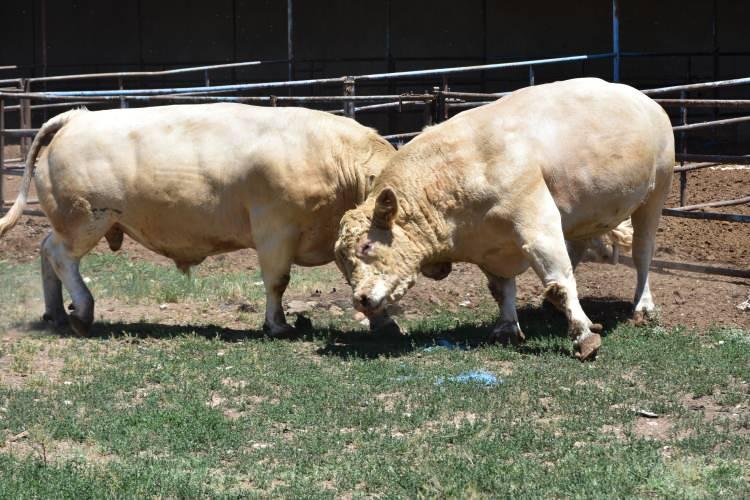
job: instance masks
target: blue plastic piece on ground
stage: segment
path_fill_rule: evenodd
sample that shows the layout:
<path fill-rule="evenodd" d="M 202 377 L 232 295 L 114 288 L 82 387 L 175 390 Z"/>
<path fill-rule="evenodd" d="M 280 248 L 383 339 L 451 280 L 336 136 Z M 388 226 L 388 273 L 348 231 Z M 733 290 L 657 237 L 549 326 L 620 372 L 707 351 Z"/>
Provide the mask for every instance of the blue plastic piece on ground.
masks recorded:
<path fill-rule="evenodd" d="M 446 381 L 461 383 L 470 383 L 472 382 L 490 386 L 501 384 L 503 381 L 499 379 L 494 375 L 488 372 L 480 370 L 466 372 L 449 378 Z M 437 385 L 442 385 L 446 380 L 442 378 L 438 378 L 436 382 Z"/>
<path fill-rule="evenodd" d="M 444 338 L 440 338 L 435 341 L 435 345 L 427 347 L 422 350 L 425 352 L 431 352 L 440 348 L 444 348 L 450 350 L 458 349 L 463 350 L 468 350 L 468 346 L 457 344 L 449 340 Z"/>

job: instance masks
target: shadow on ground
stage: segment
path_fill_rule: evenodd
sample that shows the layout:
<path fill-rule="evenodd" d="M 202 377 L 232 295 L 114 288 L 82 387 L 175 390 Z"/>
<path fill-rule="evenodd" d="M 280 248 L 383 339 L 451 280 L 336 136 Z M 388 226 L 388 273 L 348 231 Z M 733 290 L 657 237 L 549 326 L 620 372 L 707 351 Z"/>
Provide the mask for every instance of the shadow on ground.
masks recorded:
<path fill-rule="evenodd" d="M 261 329 L 235 329 L 214 325 L 172 325 L 144 322 L 95 322 L 88 338 L 111 339 L 168 339 L 191 335 L 228 342 L 272 340 L 289 341 L 306 341 L 323 340 L 327 343 L 317 351 L 320 355 L 371 359 L 379 357 L 396 357 L 447 342 L 458 349 L 475 349 L 487 344 L 492 330 L 492 323 L 464 324 L 443 330 L 417 327 L 411 330 L 408 335 L 379 335 L 364 331 L 344 331 L 333 329 L 315 329 L 307 318 L 301 317 L 295 324 L 298 329 L 297 333 L 280 337 L 271 337 Z M 564 315 L 545 302 L 542 307 L 527 306 L 518 310 L 519 321 L 528 340 L 549 337 L 566 337 L 567 325 Z M 628 320 L 632 313 L 632 304 L 618 299 L 610 298 L 582 299 L 581 305 L 593 322 L 602 324 L 604 328 L 604 337 L 619 324 Z M 537 355 L 553 351 L 565 356 L 571 356 L 571 349 L 553 345 L 543 346 L 527 344 L 514 347 L 520 353 Z M 30 330 L 51 332 L 62 337 L 77 337 L 68 330 L 56 330 L 43 320 L 26 325 Z"/>
<path fill-rule="evenodd" d="M 338 336 L 332 331 L 326 346 L 318 350 L 318 354 L 370 359 L 384 356 L 388 357 L 401 355 L 433 346 L 440 345 L 439 341 L 445 341 L 455 348 L 464 349 L 474 349 L 488 344 L 493 325 L 489 322 L 478 324 L 460 325 L 443 330 L 414 328 L 405 336 L 377 336 L 369 333 L 357 332 L 342 333 Z M 519 322 L 528 341 L 536 338 L 553 337 L 567 337 L 567 322 L 563 314 L 546 302 L 542 307 L 527 306 L 518 310 Z M 618 325 L 629 320 L 632 315 L 632 304 L 615 298 L 581 299 L 582 306 L 593 322 L 602 324 L 604 337 Z M 552 351 L 565 356 L 571 356 L 572 342 L 569 348 L 551 346 L 531 346 L 527 344 L 513 348 L 522 353 L 538 355 Z"/>

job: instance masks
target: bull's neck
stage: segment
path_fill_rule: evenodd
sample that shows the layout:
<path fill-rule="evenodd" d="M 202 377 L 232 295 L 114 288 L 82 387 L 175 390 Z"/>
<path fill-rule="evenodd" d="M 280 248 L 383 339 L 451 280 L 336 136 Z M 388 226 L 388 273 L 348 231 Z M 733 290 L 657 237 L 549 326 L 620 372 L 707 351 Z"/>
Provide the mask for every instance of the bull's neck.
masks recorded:
<path fill-rule="evenodd" d="M 456 178 L 457 172 L 444 164 L 439 157 L 431 156 L 432 160 L 428 163 L 423 160 L 418 168 L 404 169 L 403 192 L 399 195 L 400 211 L 399 223 L 418 248 L 422 260 L 421 264 L 449 259 L 453 249 L 452 237 L 454 230 L 454 212 L 461 204 L 459 187 L 461 182 Z"/>
<path fill-rule="evenodd" d="M 372 188 L 373 180 L 381 171 L 394 151 L 382 147 L 378 144 L 373 143 L 364 151 L 355 150 L 345 157 L 339 159 L 338 181 L 342 194 L 344 192 L 350 208 L 361 205 L 368 197 Z"/>

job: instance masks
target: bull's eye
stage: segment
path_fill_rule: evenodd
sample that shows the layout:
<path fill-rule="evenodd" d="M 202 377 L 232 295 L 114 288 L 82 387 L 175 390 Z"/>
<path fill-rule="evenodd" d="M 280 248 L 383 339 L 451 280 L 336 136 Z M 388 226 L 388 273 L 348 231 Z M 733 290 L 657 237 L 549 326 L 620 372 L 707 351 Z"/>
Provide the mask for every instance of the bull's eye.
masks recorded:
<path fill-rule="evenodd" d="M 368 241 L 367 241 L 360 246 L 359 251 L 360 256 L 367 256 L 371 255 L 373 250 L 373 246 L 372 242 Z"/>

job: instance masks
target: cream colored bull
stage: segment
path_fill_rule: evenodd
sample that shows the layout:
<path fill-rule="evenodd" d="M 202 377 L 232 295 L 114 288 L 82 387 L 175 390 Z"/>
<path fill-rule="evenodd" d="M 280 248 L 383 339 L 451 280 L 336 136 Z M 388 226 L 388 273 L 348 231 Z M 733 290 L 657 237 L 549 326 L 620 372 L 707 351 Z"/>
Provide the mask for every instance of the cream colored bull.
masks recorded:
<path fill-rule="evenodd" d="M 648 283 L 648 274 L 660 213 L 670 187 L 674 163 L 674 142 L 670 121 L 660 106 L 634 88 L 587 78 L 525 88 L 493 103 L 458 115 L 427 130 L 397 152 L 382 172 L 366 202 L 343 216 L 336 248 L 336 261 L 352 285 L 354 306 L 370 315 L 382 309 L 387 301 L 397 301 L 414 283 L 418 272 L 439 277 L 449 269 L 448 262 L 463 261 L 478 264 L 488 277 L 489 287 L 501 310 L 493 335 L 505 341 L 523 341 L 515 307 L 515 277 L 531 266 L 545 285 L 545 296 L 566 314 L 577 357 L 584 359 L 594 357 L 600 345 L 599 326 L 592 323 L 579 304 L 571 259 L 566 250 L 566 238 L 574 261 L 579 261 L 588 241 L 608 232 L 630 216 L 633 224 L 632 250 L 637 272 L 635 316 L 649 314 L 655 309 Z"/>
<path fill-rule="evenodd" d="M 62 302 L 61 283 L 70 292 L 74 308 L 68 320 L 77 333 L 86 335 L 94 319 L 94 301 L 79 273 L 79 261 L 105 235 L 114 251 L 121 246 L 123 232 L 150 249 L 173 260 L 184 271 L 211 255 L 246 248 L 256 248 L 266 290 L 265 328 L 275 335 L 289 331 L 280 301 L 288 283 L 291 263 L 310 267 L 331 262 L 340 216 L 364 200 L 373 181 L 395 150 L 375 132 L 351 120 L 323 112 L 296 108 L 268 108 L 231 104 L 209 104 L 89 112 L 85 110 L 67 112 L 48 121 L 36 136 L 27 159 L 21 191 L 9 213 L 0 220 L 0 237 L 16 224 L 24 208 L 37 156 L 44 145 L 50 144 L 39 158 L 35 179 L 39 200 L 54 229 L 42 242 L 42 268 L 46 312 L 44 317 L 61 327 L 68 319 Z M 373 327 L 383 326 L 387 316 L 371 317 Z"/>

